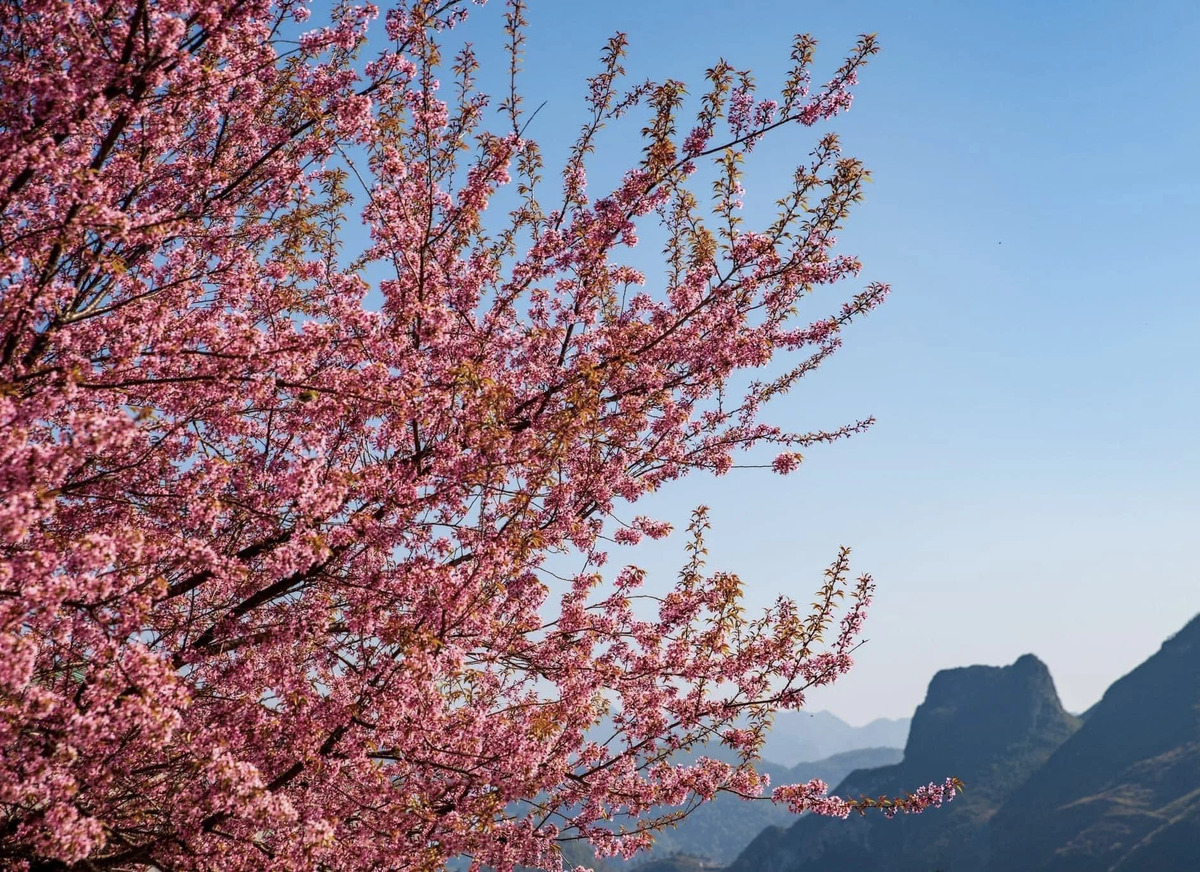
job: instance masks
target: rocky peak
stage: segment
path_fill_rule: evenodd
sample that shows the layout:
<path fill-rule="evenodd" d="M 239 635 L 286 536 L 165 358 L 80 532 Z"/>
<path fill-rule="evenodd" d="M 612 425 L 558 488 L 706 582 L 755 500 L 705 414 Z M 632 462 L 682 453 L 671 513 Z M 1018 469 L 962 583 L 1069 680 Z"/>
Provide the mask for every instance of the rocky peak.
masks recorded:
<path fill-rule="evenodd" d="M 905 767 L 917 770 L 935 769 L 952 773 L 978 769 L 1007 754 L 1016 746 L 1058 745 L 1075 729 L 1075 719 L 1063 710 L 1048 669 L 1037 657 L 1027 653 L 1007 667 L 973 666 L 940 671 L 932 678 L 925 700 L 917 709 L 913 719 L 904 759 Z"/>

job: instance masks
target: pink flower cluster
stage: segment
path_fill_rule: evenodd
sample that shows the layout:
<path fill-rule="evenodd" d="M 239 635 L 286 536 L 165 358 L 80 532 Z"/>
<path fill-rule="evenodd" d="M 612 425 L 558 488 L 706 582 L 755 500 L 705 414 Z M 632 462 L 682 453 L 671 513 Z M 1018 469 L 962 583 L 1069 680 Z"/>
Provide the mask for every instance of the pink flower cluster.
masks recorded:
<path fill-rule="evenodd" d="M 737 575 L 704 571 L 704 511 L 692 518 L 683 573 L 663 596 L 651 597 L 636 566 L 602 576 L 606 543 L 666 537 L 670 524 L 642 516 L 621 525 L 622 507 L 696 470 L 726 472 L 741 453 L 771 447 L 778 472 L 794 470 L 802 448 L 865 428 L 793 433 L 763 420 L 766 406 L 836 350 L 839 331 L 883 298 L 877 285 L 836 311 L 799 318 L 811 288 L 853 276 L 858 264 L 831 251 L 836 230 L 866 175 L 826 137 L 783 196 L 779 220 L 757 231 L 740 228 L 741 157 L 767 128 L 837 112 L 874 44 L 865 38 L 828 87 L 760 102 L 717 66 L 690 137 L 676 142 L 681 83 L 621 85 L 624 39 L 610 41 L 550 209 L 535 197 L 544 167 L 512 91 L 495 130 L 473 52 L 448 42 L 465 22 L 466 3 L 398 3 L 378 26 L 374 7 L 226 0 L 0 1 L 0 570 L 0 856 L 13 867 L 208 870 L 438 868 L 455 856 L 498 869 L 559 867 L 558 839 L 586 837 L 600 853 L 631 856 L 674 820 L 661 807 L 708 800 L 722 791 L 760 798 L 765 784 L 753 767 L 771 711 L 802 706 L 804 691 L 846 672 L 872 590 L 838 554 L 808 615 L 786 598 L 759 616 L 746 613 Z M 617 189 L 593 196 L 586 171 L 601 127 L 637 110 L 651 117 Z M 647 224 L 666 230 L 666 277 L 648 282 L 630 253 Z M 843 808 L 812 785 L 777 788 L 775 800 L 836 814 Z M 797 353 L 781 377 L 733 393 L 742 372 Z M 713 157 L 718 199 L 688 189 L 696 162 Z M 708 740 L 737 749 L 739 763 L 678 756 Z M 523 41 L 523 3 L 505 17 L 513 69 Z M 906 802 L 935 804 L 953 792 L 928 788 Z M 717 120 L 726 111 L 736 132 L 721 143 Z M 792 81 L 804 80 L 808 54 L 799 51 Z M 289 27 L 321 16 L 297 41 Z M 562 580 L 562 554 L 582 568 Z"/>

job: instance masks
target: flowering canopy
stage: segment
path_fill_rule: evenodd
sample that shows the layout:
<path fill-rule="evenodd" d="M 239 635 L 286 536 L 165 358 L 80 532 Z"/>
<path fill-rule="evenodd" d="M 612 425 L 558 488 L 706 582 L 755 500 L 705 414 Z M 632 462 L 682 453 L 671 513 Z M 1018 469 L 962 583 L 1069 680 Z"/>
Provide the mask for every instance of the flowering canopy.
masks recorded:
<path fill-rule="evenodd" d="M 848 107 L 856 71 L 877 48 L 866 36 L 826 86 L 809 88 L 813 40 L 798 37 L 779 100 L 758 100 L 750 76 L 718 62 L 687 134 L 676 135 L 686 91 L 679 82 L 623 84 L 623 37 L 610 40 L 586 97 L 586 122 L 557 181 L 547 181 L 514 85 L 495 111 L 476 87 L 478 65 L 468 44 L 449 57 L 443 44 L 466 17 L 460 0 L 413 0 L 390 10 L 368 46 L 375 8 L 342 5 L 318 28 L 300 0 L 0 0 L 0 818 L 0 864 L 27 869 L 437 869 L 455 855 L 506 870 L 519 863 L 556 868 L 559 839 L 586 838 L 601 853 L 632 853 L 685 807 L 724 790 L 757 797 L 765 786 L 752 765 L 772 710 L 800 707 L 804 689 L 844 673 L 871 594 L 869 577 L 850 583 L 846 552 L 831 567 L 810 614 L 784 599 L 758 618 L 743 613 L 736 576 L 703 573 L 703 510 L 692 519 L 691 557 L 670 593 L 650 599 L 635 566 L 601 578 L 605 542 L 664 536 L 670 527 L 647 517 L 621 523 L 614 509 L 694 470 L 727 471 L 739 449 L 776 445 L 775 470 L 792 471 L 804 446 L 854 433 L 869 421 L 831 432 L 789 433 L 760 420 L 761 408 L 835 351 L 843 326 L 881 302 L 887 287 L 872 285 L 826 316 L 795 320 L 809 290 L 855 274 L 858 262 L 832 252 L 833 233 L 859 195 L 866 172 L 825 134 L 782 196 L 776 221 L 752 232 L 740 220 L 741 160 L 763 134 L 794 122 L 810 126 Z M 643 157 L 611 192 L 594 196 L 584 174 L 599 130 L 628 112 L 646 112 Z M 894 801 L 830 799 L 820 783 L 776 788 L 773 800 L 832 815 L 877 805 L 916 811 L 954 791 L 951 782 Z M 666 235 L 666 273 L 649 283 L 623 259 L 648 221 Z M 794 352 L 791 367 L 734 392 L 732 376 Z M 585 568 L 552 591 L 546 558 L 570 550 Z M 514 82 L 523 39 L 524 9 L 512 2 L 505 18 Z M 741 763 L 677 759 L 704 740 L 736 748 Z"/>

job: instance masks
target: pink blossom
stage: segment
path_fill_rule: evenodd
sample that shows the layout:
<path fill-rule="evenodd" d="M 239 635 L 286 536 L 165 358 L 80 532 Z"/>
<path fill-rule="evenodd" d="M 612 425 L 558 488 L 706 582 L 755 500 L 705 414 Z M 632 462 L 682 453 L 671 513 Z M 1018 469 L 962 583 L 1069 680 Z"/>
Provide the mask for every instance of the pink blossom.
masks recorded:
<path fill-rule="evenodd" d="M 714 67 L 691 134 L 675 141 L 676 83 L 622 85 L 623 36 L 608 43 L 556 195 L 546 199 L 538 145 L 476 91 L 474 54 L 452 43 L 465 5 L 397 5 L 376 25 L 374 6 L 312 6 L 332 19 L 297 38 L 278 22 L 307 19 L 308 6 L 290 0 L 75 3 L 0 4 L 0 581 L 0 853 L 12 866 L 199 870 L 439 868 L 458 855 L 495 868 L 558 868 L 558 838 L 583 836 L 603 855 L 632 857 L 672 822 L 661 807 L 764 791 L 752 759 L 772 711 L 802 706 L 806 690 L 848 671 L 874 587 L 867 576 L 852 582 L 844 549 L 824 576 L 811 613 L 786 598 L 762 614 L 748 614 L 737 575 L 705 570 L 706 510 L 697 509 L 679 546 L 681 572 L 664 593 L 634 564 L 604 572 L 607 543 L 667 537 L 671 524 L 624 510 L 692 472 L 731 473 L 744 453 L 774 447 L 777 472 L 793 470 L 804 446 L 861 432 L 870 419 L 826 431 L 791 431 L 768 418 L 768 405 L 837 350 L 839 327 L 879 305 L 887 287 L 874 284 L 830 312 L 809 309 L 808 291 L 852 277 L 858 268 L 815 215 L 839 215 L 857 200 L 865 172 L 826 137 L 780 202 L 808 202 L 811 214 L 782 213 L 787 232 L 740 225 L 741 161 L 766 126 L 827 117 L 847 107 L 854 72 L 875 49 L 865 37 L 827 87 L 807 93 L 802 49 L 780 102 L 754 100 L 748 80 Z M 587 190 L 599 128 L 646 103 L 660 117 L 646 137 L 654 158 L 627 168 L 613 190 Z M 781 786 L 775 800 L 826 814 L 873 807 L 808 785 Z M 666 243 L 668 286 L 648 281 L 635 247 L 646 230 Z M 918 811 L 953 796 L 951 781 L 880 808 Z M 672 757 L 708 738 L 738 750 L 737 762 Z M 718 159 L 719 193 L 687 176 L 706 152 Z M 506 37 L 516 51 L 524 38 L 519 5 L 510 5 Z M 775 361 L 783 374 L 743 389 L 746 372 Z"/>
<path fill-rule="evenodd" d="M 779 474 L 787 474 L 798 468 L 804 457 L 798 452 L 789 451 L 777 455 L 772 464 L 772 468 Z"/>

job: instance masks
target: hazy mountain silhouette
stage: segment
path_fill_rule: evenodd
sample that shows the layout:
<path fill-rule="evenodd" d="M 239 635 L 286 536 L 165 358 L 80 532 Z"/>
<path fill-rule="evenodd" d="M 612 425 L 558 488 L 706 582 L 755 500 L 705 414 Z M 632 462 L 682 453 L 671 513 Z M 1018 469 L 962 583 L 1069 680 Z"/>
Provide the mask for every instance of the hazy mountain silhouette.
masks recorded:
<path fill-rule="evenodd" d="M 902 762 L 894 765 L 851 772 L 833 791 L 842 796 L 897 794 L 953 774 L 967 782 L 968 791 L 942 810 L 888 820 L 877 814 L 840 821 L 805 815 L 786 830 L 774 826 L 755 839 L 729 868 L 731 872 L 819 872 L 857 868 L 894 872 L 945 870 L 949 872 L 980 872 L 988 861 L 987 821 L 1004 800 L 1078 728 L 1079 720 L 1063 710 L 1046 666 L 1030 654 L 1005 667 L 974 666 L 941 671 L 931 680 L 925 700 L 914 715 Z"/>
<path fill-rule="evenodd" d="M 645 864 L 638 867 L 638 872 L 720 872 L 722 866 L 705 858 L 681 852 L 654 859 Z"/>
<path fill-rule="evenodd" d="M 833 785 L 855 769 L 877 767 L 899 761 L 911 719 L 877 719 L 861 727 L 852 726 L 830 712 L 779 712 L 767 737 L 759 770 L 770 776 L 772 786 L 820 778 Z M 719 868 L 734 859 L 759 832 L 772 825 L 786 825 L 796 819 L 787 809 L 764 800 L 748 802 L 727 794 L 694 810 L 674 828 L 658 833 L 654 849 L 629 861 L 608 858 L 603 865 L 609 870 L 628 870 L 660 859 L 678 864 L 699 863 Z M 677 763 L 703 755 L 736 763 L 738 754 L 715 742 L 676 756 Z M 612 732 L 612 724 L 607 719 L 589 731 L 589 738 L 603 742 Z"/>
<path fill-rule="evenodd" d="M 1135 670 L 1114 683 L 1089 713 L 1083 727 L 1057 750 L 1034 776 L 1003 804 L 991 825 L 992 872 L 1020 869 L 1032 872 L 1141 872 L 1193 872 L 1200 869 L 1200 619 L 1198 615 Z"/>
<path fill-rule="evenodd" d="M 785 808 L 764 800 L 748 801 L 726 794 L 699 807 L 675 827 L 658 833 L 653 851 L 625 864 L 609 860 L 609 866 L 615 868 L 644 867 L 647 859 L 669 859 L 676 863 L 702 863 L 718 869 L 731 861 L 762 831 L 769 826 L 786 825 L 797 818 Z M 899 761 L 903 752 L 898 748 L 868 748 L 842 752 L 824 760 L 800 763 L 790 769 L 768 761 L 761 762 L 758 769 L 770 776 L 772 786 L 820 778 L 828 783 L 837 783 L 855 769 L 881 766 Z"/>
<path fill-rule="evenodd" d="M 903 748 L 909 732 L 910 719 L 877 719 L 861 727 L 852 726 L 828 711 L 809 712 L 804 710 L 779 712 L 762 750 L 762 758 L 790 768 L 800 762 L 823 760 L 844 752 L 867 748 Z"/>

